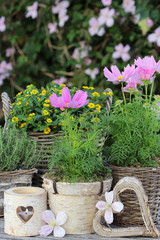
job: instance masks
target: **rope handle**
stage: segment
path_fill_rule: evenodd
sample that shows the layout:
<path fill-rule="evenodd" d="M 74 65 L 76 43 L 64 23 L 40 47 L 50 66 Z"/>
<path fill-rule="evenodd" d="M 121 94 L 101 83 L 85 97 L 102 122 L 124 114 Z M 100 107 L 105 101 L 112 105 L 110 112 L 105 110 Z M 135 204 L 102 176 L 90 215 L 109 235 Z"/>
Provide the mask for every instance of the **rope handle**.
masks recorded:
<path fill-rule="evenodd" d="M 110 95 L 108 99 L 107 97 L 106 104 L 106 110 L 109 112 L 111 108 L 113 97 L 111 96 Z M 111 92 L 113 96 L 113 91 L 109 88 L 108 88 L 104 91 L 107 92 Z"/>
<path fill-rule="evenodd" d="M 4 125 L 4 129 L 3 131 L 6 135 L 7 127 L 7 123 L 10 113 L 12 109 L 12 106 L 11 101 L 7 93 L 5 92 L 4 91 L 1 95 L 2 103 L 2 110 L 4 114 L 5 123 Z"/>

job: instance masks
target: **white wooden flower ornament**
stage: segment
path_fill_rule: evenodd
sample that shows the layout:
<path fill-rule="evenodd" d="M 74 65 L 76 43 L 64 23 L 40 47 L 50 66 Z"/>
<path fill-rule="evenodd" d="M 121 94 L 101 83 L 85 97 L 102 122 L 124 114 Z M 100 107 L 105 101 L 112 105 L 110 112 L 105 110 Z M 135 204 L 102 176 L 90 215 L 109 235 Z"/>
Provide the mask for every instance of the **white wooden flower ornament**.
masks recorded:
<path fill-rule="evenodd" d="M 120 202 L 120 196 L 119 198 L 120 193 L 121 193 L 126 190 L 133 190 L 136 194 L 138 198 L 141 212 L 144 223 L 144 226 L 131 227 L 127 227 L 119 228 L 121 227 L 113 228 L 109 227 L 109 228 L 101 224 L 101 218 L 105 216 L 105 214 L 106 210 L 100 210 L 97 212 L 95 217 L 93 221 L 93 227 L 96 233 L 102 236 L 107 237 L 120 237 L 141 236 L 146 236 L 159 237 L 159 232 L 152 220 L 148 203 L 148 198 L 143 188 L 142 184 L 137 178 L 133 177 L 126 177 L 122 179 L 116 184 L 116 185 L 113 190 L 113 202 Z"/>

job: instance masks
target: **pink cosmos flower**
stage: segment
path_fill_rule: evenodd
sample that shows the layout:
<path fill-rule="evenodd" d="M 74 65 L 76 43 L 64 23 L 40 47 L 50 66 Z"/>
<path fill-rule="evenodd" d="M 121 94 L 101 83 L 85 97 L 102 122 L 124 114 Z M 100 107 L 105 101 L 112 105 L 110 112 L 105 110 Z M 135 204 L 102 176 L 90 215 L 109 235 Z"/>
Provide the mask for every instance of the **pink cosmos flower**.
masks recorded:
<path fill-rule="evenodd" d="M 79 108 L 87 104 L 88 104 L 89 100 L 87 100 L 88 95 L 87 92 L 81 91 L 83 90 L 78 90 L 75 94 L 72 99 L 68 88 L 66 87 L 64 87 L 62 91 L 62 95 L 61 97 L 57 97 L 57 96 L 54 92 L 49 98 L 52 106 L 53 106 L 57 108 L 61 108 L 61 110 L 64 110 L 66 108 Z"/>
<path fill-rule="evenodd" d="M 15 52 L 15 48 L 13 47 L 11 48 L 7 48 L 6 51 L 6 57 L 8 57 L 13 56 Z"/>
<path fill-rule="evenodd" d="M 57 28 L 57 23 L 56 22 L 54 23 L 49 23 L 48 25 L 50 35 L 51 34 L 56 32 Z"/>
<path fill-rule="evenodd" d="M 105 210 L 105 216 L 104 214 L 105 221 L 109 224 L 111 224 L 113 221 L 113 213 L 116 212 L 121 212 L 123 210 L 124 206 L 121 202 L 113 202 L 113 191 L 109 191 L 111 192 L 106 192 L 105 195 L 106 202 L 102 201 L 98 201 L 98 204 L 97 202 L 96 206 L 98 209 L 99 210 Z"/>
<path fill-rule="evenodd" d="M 37 1 L 33 3 L 33 5 L 27 7 L 27 11 L 26 18 L 31 17 L 33 19 L 37 18 L 38 15 L 37 10 L 38 6 L 38 2 Z"/>
<path fill-rule="evenodd" d="M 115 45 L 115 50 L 117 51 L 113 52 L 112 57 L 115 59 L 121 58 L 124 62 L 128 61 L 131 57 L 130 56 L 128 53 L 129 49 L 130 51 L 130 46 L 128 44 L 125 46 L 124 47 L 122 43 L 118 44 L 116 47 Z"/>
<path fill-rule="evenodd" d="M 108 6 L 111 5 L 112 1 L 113 0 L 101 0 L 101 1 L 104 6 Z"/>
<path fill-rule="evenodd" d="M 59 213 L 55 219 L 55 216 L 51 210 L 47 210 L 43 212 L 42 213 L 42 220 L 44 221 L 49 225 L 45 225 L 41 227 L 40 234 L 41 236 L 45 236 L 45 237 L 49 235 L 53 231 L 54 238 L 55 237 L 64 237 L 65 235 L 65 231 L 61 226 L 65 224 L 67 220 L 67 214 L 63 211 L 59 212 Z"/>
<path fill-rule="evenodd" d="M 136 61 L 135 59 L 135 64 L 138 68 L 137 67 L 137 71 L 141 78 L 141 81 L 150 81 L 153 76 L 154 72 L 155 74 L 157 64 L 153 56 L 149 57 L 147 56 L 142 59 L 139 57 Z"/>
<path fill-rule="evenodd" d="M 158 44 L 156 45 L 160 47 L 160 27 L 159 27 L 155 29 L 154 33 L 148 35 L 148 40 L 150 43 L 155 42 Z"/>
<path fill-rule="evenodd" d="M 91 36 L 97 35 L 100 36 L 104 35 L 105 31 L 104 27 L 101 27 L 101 25 L 99 21 L 99 19 L 97 19 L 94 17 L 92 17 L 89 21 L 90 28 L 88 29 L 90 30 L 88 30 Z"/>
<path fill-rule="evenodd" d="M 5 21 L 5 17 L 3 15 L 0 19 L 0 32 L 4 32 L 6 29 Z"/>
<path fill-rule="evenodd" d="M 106 24 L 106 26 L 110 27 L 114 25 L 114 21 L 113 16 L 115 15 L 115 11 L 114 9 L 110 9 L 107 7 L 105 8 L 100 10 L 100 14 L 98 20 L 100 25 Z"/>
<path fill-rule="evenodd" d="M 63 10 L 68 8 L 70 4 L 69 1 L 60 1 L 62 2 L 56 1 L 56 6 L 52 7 L 52 13 L 57 14 L 58 14 Z"/>
<path fill-rule="evenodd" d="M 152 19 L 146 19 L 146 24 L 148 27 L 152 27 L 154 24 L 154 23 Z"/>
<path fill-rule="evenodd" d="M 88 66 L 92 63 L 92 60 L 89 58 L 85 58 L 84 63 L 87 67 Z"/>
<path fill-rule="evenodd" d="M 95 79 L 97 74 L 99 73 L 99 69 L 97 68 L 91 69 L 89 68 L 84 71 L 84 72 L 91 77 L 91 79 L 95 80 L 93 79 Z"/>
<path fill-rule="evenodd" d="M 124 9 L 125 13 L 130 13 L 134 14 L 135 12 L 135 1 L 133 0 L 123 0 L 122 7 Z"/>
<path fill-rule="evenodd" d="M 56 79 L 52 81 L 60 85 L 65 83 L 67 80 L 65 77 L 61 77 L 60 79 Z"/>
<path fill-rule="evenodd" d="M 123 87 L 122 91 L 126 92 L 130 92 L 133 93 L 138 91 L 137 86 L 137 84 L 131 80 L 130 80 L 126 83 L 128 84 L 124 87 Z"/>
<path fill-rule="evenodd" d="M 63 9 L 59 12 L 58 16 L 59 20 L 59 26 L 62 27 L 63 27 L 65 23 L 69 18 L 69 16 L 67 14 L 67 9 Z"/>
<path fill-rule="evenodd" d="M 109 71 L 107 67 L 105 67 L 103 71 L 104 71 L 104 75 L 107 79 L 107 80 L 112 82 L 114 84 L 119 84 L 119 82 L 124 81 L 123 79 L 124 77 L 119 70 L 116 65 L 112 65 L 114 66 L 111 66 L 111 70 L 112 72 Z"/>

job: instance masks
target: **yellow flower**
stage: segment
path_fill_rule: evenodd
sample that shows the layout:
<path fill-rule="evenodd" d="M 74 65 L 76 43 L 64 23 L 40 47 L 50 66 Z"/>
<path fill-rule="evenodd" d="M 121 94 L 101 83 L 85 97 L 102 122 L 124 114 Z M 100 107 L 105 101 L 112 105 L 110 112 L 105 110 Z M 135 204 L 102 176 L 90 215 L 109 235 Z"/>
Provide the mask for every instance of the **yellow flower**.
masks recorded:
<path fill-rule="evenodd" d="M 106 93 L 110 96 L 112 96 L 114 94 L 111 92 Z"/>
<path fill-rule="evenodd" d="M 26 88 L 31 87 L 34 85 L 32 84 L 26 86 L 28 87 Z"/>
<path fill-rule="evenodd" d="M 95 104 L 96 110 L 100 110 L 101 109 L 101 105 L 100 104 L 96 104 L 96 106 Z"/>
<path fill-rule="evenodd" d="M 32 90 L 32 92 L 31 93 L 35 95 L 35 93 L 36 95 L 38 91 L 36 90 Z"/>
<path fill-rule="evenodd" d="M 43 114 L 45 115 L 49 115 L 49 112 L 47 110 L 43 110 Z"/>
<path fill-rule="evenodd" d="M 52 119 L 48 118 L 47 121 L 49 123 L 53 122 L 52 121 Z"/>
<path fill-rule="evenodd" d="M 97 97 L 95 96 L 100 97 L 100 94 L 97 92 L 95 92 L 91 94 L 95 97 Z"/>
<path fill-rule="evenodd" d="M 52 127 L 54 128 L 53 129 L 57 128 L 57 125 L 56 125 Z"/>
<path fill-rule="evenodd" d="M 62 90 L 61 91 L 60 89 L 59 94 L 62 94 Z"/>
<path fill-rule="evenodd" d="M 56 109 L 53 111 L 58 112 L 58 110 Z"/>
<path fill-rule="evenodd" d="M 95 107 L 94 103 L 89 103 L 88 106 L 90 108 L 94 108 Z"/>
<path fill-rule="evenodd" d="M 48 99 L 44 101 L 46 102 L 44 103 L 50 103 L 50 100 Z"/>
<path fill-rule="evenodd" d="M 97 117 L 95 119 L 99 121 L 101 119 Z"/>
<path fill-rule="evenodd" d="M 29 116 L 31 116 L 31 117 L 35 115 L 35 113 L 30 113 Z"/>
<path fill-rule="evenodd" d="M 46 134 L 49 134 L 51 131 L 52 130 L 48 127 L 47 126 L 44 130 L 45 135 Z"/>
<path fill-rule="evenodd" d="M 105 92 L 102 93 L 107 96 L 107 93 Z"/>
<path fill-rule="evenodd" d="M 27 101 L 24 106 L 26 106 L 30 103 L 28 101 Z"/>
<path fill-rule="evenodd" d="M 16 103 L 16 105 L 21 105 L 21 101 L 17 102 L 19 103 Z"/>
<path fill-rule="evenodd" d="M 25 126 L 26 124 L 27 123 L 22 123 L 19 128 L 21 128 Z"/>
<path fill-rule="evenodd" d="M 30 121 L 31 119 L 32 121 L 32 117 L 30 116 L 26 119 Z"/>
<path fill-rule="evenodd" d="M 15 117 L 12 118 L 12 122 L 18 122 L 18 117 L 13 116 Z"/>
<path fill-rule="evenodd" d="M 19 92 L 16 96 L 20 96 L 22 93 L 23 92 Z"/>
<path fill-rule="evenodd" d="M 40 101 L 40 99 L 41 98 L 37 97 L 38 101 Z"/>
<path fill-rule="evenodd" d="M 87 89 L 93 90 L 94 88 L 95 87 L 90 87 Z"/>
<path fill-rule="evenodd" d="M 15 103 L 12 103 L 12 105 L 15 105 Z"/>
<path fill-rule="evenodd" d="M 62 89 L 64 87 L 66 87 L 66 84 L 61 84 Z"/>
<path fill-rule="evenodd" d="M 26 94 L 28 95 L 25 95 L 25 97 L 29 97 L 31 95 Z"/>
<path fill-rule="evenodd" d="M 90 89 L 89 88 L 88 86 L 82 86 L 82 88 L 86 89 Z"/>
<path fill-rule="evenodd" d="M 71 120 L 73 121 L 75 119 L 72 115 Z"/>
<path fill-rule="evenodd" d="M 46 90 L 43 90 L 41 94 L 44 96 L 46 94 Z"/>
<path fill-rule="evenodd" d="M 50 104 L 48 104 L 44 103 L 43 106 L 48 107 L 50 107 Z"/>

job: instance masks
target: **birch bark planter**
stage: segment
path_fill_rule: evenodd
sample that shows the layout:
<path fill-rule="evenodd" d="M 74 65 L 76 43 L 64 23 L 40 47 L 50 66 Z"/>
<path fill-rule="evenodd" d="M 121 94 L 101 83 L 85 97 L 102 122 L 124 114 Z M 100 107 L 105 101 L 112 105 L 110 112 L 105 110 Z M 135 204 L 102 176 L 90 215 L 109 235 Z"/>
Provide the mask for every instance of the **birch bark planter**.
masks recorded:
<path fill-rule="evenodd" d="M 4 232 L 10 235 L 21 236 L 34 236 L 39 235 L 39 232 L 44 223 L 41 218 L 41 213 L 47 209 L 47 194 L 45 190 L 41 188 L 33 187 L 20 187 L 18 188 L 13 188 L 9 189 L 4 192 L 4 218 L 5 222 L 4 227 Z"/>
<path fill-rule="evenodd" d="M 75 183 L 57 182 L 56 187 L 53 181 L 49 179 L 44 178 L 43 182 L 43 186 L 48 193 L 49 199 L 49 206 L 56 216 L 60 211 L 65 211 L 68 216 L 68 220 L 63 226 L 67 234 L 85 234 L 94 233 L 93 224 L 93 219 L 97 210 L 95 206 L 98 201 L 104 199 L 104 193 L 110 190 L 111 186 L 112 180 L 111 178 L 103 181 L 104 182 L 79 183 Z"/>

